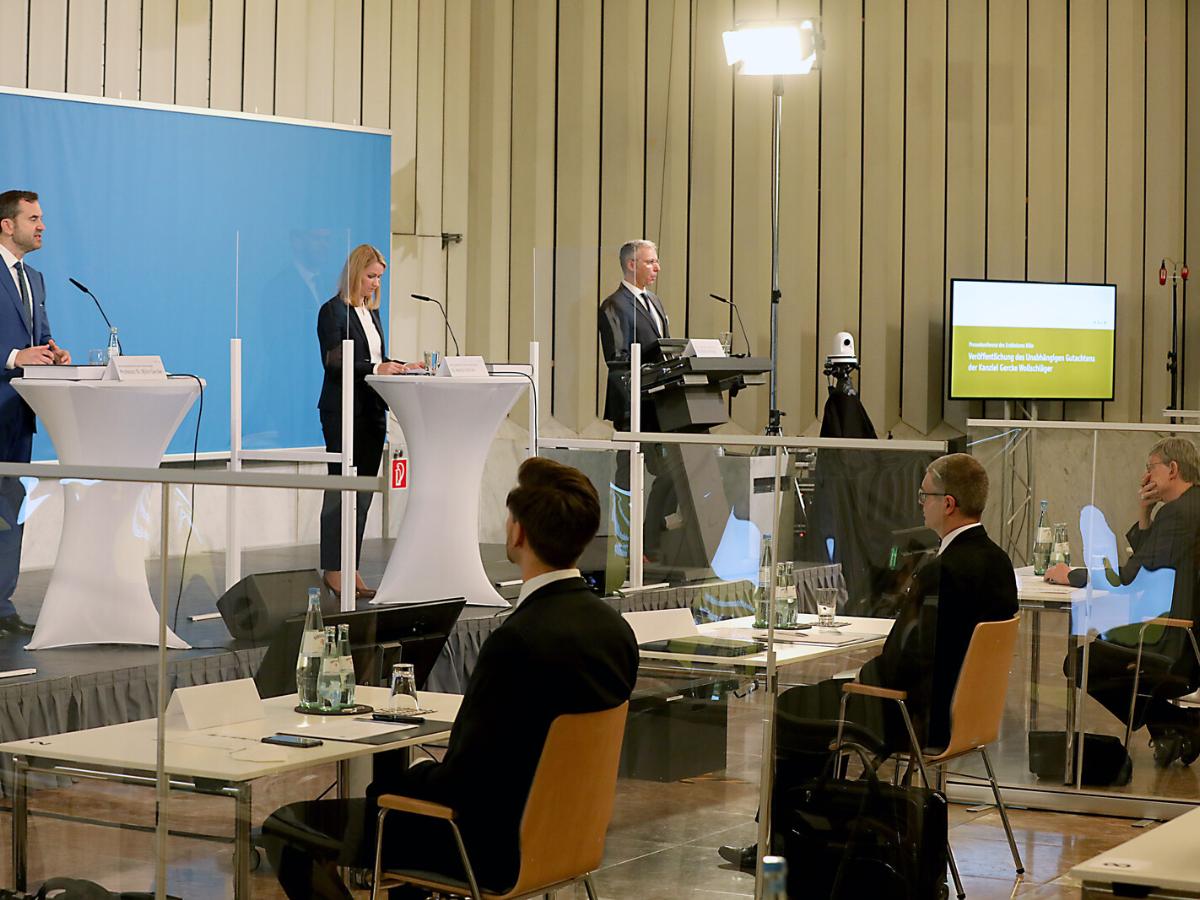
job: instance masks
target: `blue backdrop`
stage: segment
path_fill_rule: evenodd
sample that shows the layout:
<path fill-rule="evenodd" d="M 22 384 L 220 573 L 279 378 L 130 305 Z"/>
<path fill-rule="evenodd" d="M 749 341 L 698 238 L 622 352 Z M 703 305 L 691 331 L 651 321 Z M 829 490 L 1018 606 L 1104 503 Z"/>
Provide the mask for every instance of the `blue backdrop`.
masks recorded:
<path fill-rule="evenodd" d="M 48 313 L 57 342 L 84 363 L 89 349 L 106 345 L 107 329 L 91 301 L 67 282 L 71 275 L 95 292 L 119 332 L 126 354 L 161 354 L 168 371 L 194 373 L 206 379 L 200 451 L 229 449 L 229 338 L 243 338 L 243 435 L 248 449 L 322 445 L 316 405 L 322 375 L 314 326 L 319 305 L 334 294 L 347 249 L 365 241 L 389 255 L 390 139 L 387 135 L 181 111 L 0 93 L 0 153 L 5 162 L 2 190 L 16 188 L 38 191 L 46 222 L 43 247 L 28 262 L 45 275 Z M 173 439 L 169 453 L 191 451 L 196 415 L 195 408 Z M 33 457 L 44 460 L 55 455 L 46 433 L 37 433 Z"/>

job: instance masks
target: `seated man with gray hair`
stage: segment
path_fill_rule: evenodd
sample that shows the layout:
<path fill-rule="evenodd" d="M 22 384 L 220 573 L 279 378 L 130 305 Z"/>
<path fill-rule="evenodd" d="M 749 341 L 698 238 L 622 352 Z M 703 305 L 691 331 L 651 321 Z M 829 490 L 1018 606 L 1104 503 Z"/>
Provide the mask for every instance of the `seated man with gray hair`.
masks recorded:
<path fill-rule="evenodd" d="M 901 600 L 901 607 L 880 655 L 864 665 L 857 678 L 863 684 L 903 691 L 918 739 L 925 748 L 943 748 L 949 743 L 951 702 L 965 656 L 977 623 L 1011 619 L 1018 609 L 1015 573 L 1008 555 L 988 537 L 980 521 L 988 496 L 988 475 L 980 462 L 968 454 L 956 453 L 936 458 L 925 471 L 917 495 L 925 524 L 942 538 L 936 556 L 916 571 Z M 820 774 L 828 758 L 830 743 L 836 736 L 844 680 L 832 679 L 813 685 L 799 686 L 781 693 L 777 702 L 776 739 L 776 792 Z M 896 704 L 869 697 L 853 696 L 847 708 L 848 735 L 881 755 L 910 748 L 910 739 Z M 754 869 L 757 847 L 725 847 L 719 849 L 720 856 L 744 868 Z"/>
<path fill-rule="evenodd" d="M 1156 766 L 1165 767 L 1178 758 L 1188 766 L 1200 755 L 1200 712 L 1181 709 L 1168 702 L 1200 686 L 1200 670 L 1188 636 L 1182 628 L 1146 627 L 1136 703 L 1132 694 L 1142 622 L 1133 622 L 1110 630 L 1090 647 L 1087 691 L 1123 723 L 1136 729 L 1145 725 L 1150 733 Z M 1200 453 L 1190 440 L 1176 436 L 1159 440 L 1149 451 L 1138 491 L 1139 516 L 1126 535 L 1132 554 L 1126 562 L 1108 576 L 1113 587 L 1132 584 L 1141 571 L 1174 570 L 1174 581 L 1168 617 L 1189 622 L 1194 633 L 1196 629 L 1200 526 L 1200 491 L 1192 489 L 1200 479 Z M 1088 570 L 1059 564 L 1046 570 L 1046 581 L 1082 587 L 1088 583 Z M 1077 659 L 1077 678 L 1082 678 L 1082 658 Z"/>

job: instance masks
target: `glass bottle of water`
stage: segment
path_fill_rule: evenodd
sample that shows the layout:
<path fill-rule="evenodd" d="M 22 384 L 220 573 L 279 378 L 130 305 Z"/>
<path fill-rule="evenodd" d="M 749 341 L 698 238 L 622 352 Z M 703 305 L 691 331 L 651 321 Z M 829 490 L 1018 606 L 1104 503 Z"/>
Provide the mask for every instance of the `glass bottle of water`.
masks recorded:
<path fill-rule="evenodd" d="M 1033 550 L 1032 559 L 1035 574 L 1039 576 L 1044 575 L 1047 568 L 1052 547 L 1052 536 L 1051 529 L 1045 522 L 1048 503 L 1044 498 L 1040 503 L 1040 511 Z"/>
<path fill-rule="evenodd" d="M 110 327 L 108 345 L 108 358 L 110 359 L 121 356 L 120 346 L 118 336 L 118 331 L 116 327 Z"/>
<path fill-rule="evenodd" d="M 1049 559 L 1049 567 L 1062 563 L 1070 567 L 1070 547 L 1066 523 L 1056 523 L 1053 529 L 1053 544 Z"/>
<path fill-rule="evenodd" d="M 318 706 L 317 684 L 324 645 L 324 635 L 319 588 L 310 588 L 308 592 L 308 606 L 301 638 L 297 662 L 297 690 L 299 707 L 315 710 Z"/>
<path fill-rule="evenodd" d="M 763 885 L 762 896 L 763 900 L 788 900 L 787 885 L 787 867 L 785 858 L 781 856 L 768 855 L 763 857 Z"/>
<path fill-rule="evenodd" d="M 353 659 L 350 646 L 349 631 L 349 625 L 344 623 L 338 626 L 338 637 L 340 669 L 342 681 L 341 694 L 341 703 L 344 709 L 355 705 L 356 678 Z"/>
<path fill-rule="evenodd" d="M 757 584 L 754 591 L 754 608 L 755 612 L 754 627 L 759 628 L 768 628 L 768 615 L 772 574 L 771 557 L 772 534 L 764 534 L 762 537 Z"/>
<path fill-rule="evenodd" d="M 333 626 L 327 626 L 324 630 L 324 643 L 318 680 L 318 693 L 319 707 L 321 711 L 338 711 L 341 707 L 342 678 L 336 630 Z"/>

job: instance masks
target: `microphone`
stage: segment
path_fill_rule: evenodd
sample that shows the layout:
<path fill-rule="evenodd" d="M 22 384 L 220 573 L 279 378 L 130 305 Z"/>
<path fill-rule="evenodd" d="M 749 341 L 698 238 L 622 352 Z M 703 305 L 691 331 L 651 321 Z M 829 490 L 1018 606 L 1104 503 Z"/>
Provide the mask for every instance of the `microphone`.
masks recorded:
<path fill-rule="evenodd" d="M 424 302 L 430 302 L 437 305 L 443 316 L 448 331 L 455 346 L 456 356 L 461 355 L 458 342 L 451 325 L 445 308 L 441 302 L 429 296 L 414 293 L 409 295 L 414 299 Z"/>
<path fill-rule="evenodd" d="M 92 299 L 111 333 L 113 327 L 109 319 L 105 313 L 97 297 L 84 285 L 73 277 L 68 277 L 69 282 L 80 291 L 88 295 Z M 118 337 L 118 348 L 120 348 L 120 342 Z"/>
<path fill-rule="evenodd" d="M 730 299 L 727 299 L 714 293 L 708 295 L 713 299 L 731 306 L 736 315 L 740 327 L 743 333 L 743 337 L 746 344 L 746 351 L 747 357 L 751 356 L 751 351 L 750 342 L 739 310 L 735 302 Z"/>

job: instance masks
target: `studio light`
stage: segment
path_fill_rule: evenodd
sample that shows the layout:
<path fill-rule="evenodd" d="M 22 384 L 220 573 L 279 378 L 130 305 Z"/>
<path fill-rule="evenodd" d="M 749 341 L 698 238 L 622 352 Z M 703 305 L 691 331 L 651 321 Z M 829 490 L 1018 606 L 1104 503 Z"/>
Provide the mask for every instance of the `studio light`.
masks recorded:
<path fill-rule="evenodd" d="M 723 34 L 727 63 L 743 75 L 773 76 L 771 155 L 771 263 L 770 350 L 771 366 L 769 387 L 770 407 L 766 434 L 782 435 L 781 413 L 777 400 L 778 325 L 778 309 L 782 294 L 779 287 L 779 198 L 780 176 L 780 134 L 784 75 L 806 75 L 818 68 L 823 47 L 823 37 L 811 19 L 798 22 L 744 23 Z"/>
<path fill-rule="evenodd" d="M 740 75 L 802 75 L 810 73 L 817 64 L 819 37 L 811 20 L 796 23 L 752 24 L 740 25 L 734 30 L 723 33 L 727 63 L 732 66 L 740 63 Z"/>

